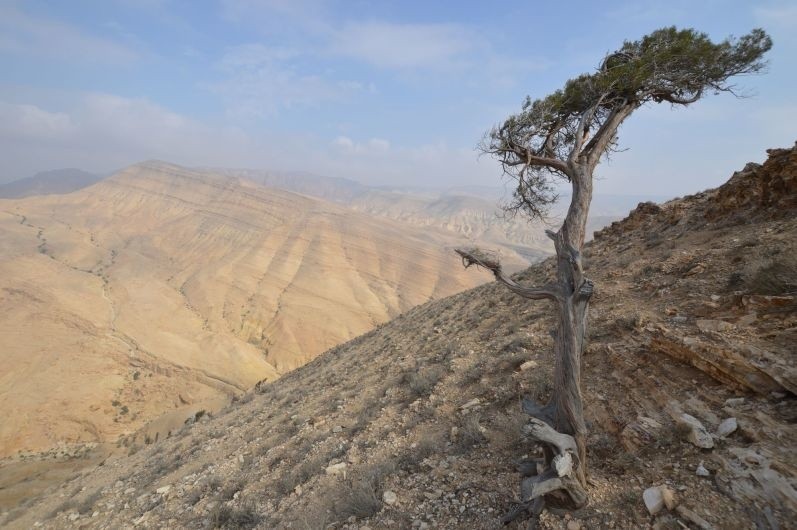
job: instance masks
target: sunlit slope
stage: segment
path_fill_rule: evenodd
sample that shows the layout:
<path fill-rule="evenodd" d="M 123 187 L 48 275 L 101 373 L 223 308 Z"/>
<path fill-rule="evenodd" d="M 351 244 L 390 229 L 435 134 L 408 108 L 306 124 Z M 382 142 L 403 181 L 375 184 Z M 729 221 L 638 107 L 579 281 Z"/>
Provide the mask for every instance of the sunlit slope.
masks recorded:
<path fill-rule="evenodd" d="M 450 247 L 457 242 L 443 232 L 413 228 L 303 196 L 244 183 L 238 179 L 197 173 L 160 162 L 138 164 L 96 185 L 68 195 L 0 202 L 0 417 L 0 455 L 20 449 L 44 449 L 60 442 L 111 440 L 168 411 L 194 409 L 304 363 L 331 346 L 359 334 L 417 304 L 463 290 L 488 278 L 463 271 Z"/>

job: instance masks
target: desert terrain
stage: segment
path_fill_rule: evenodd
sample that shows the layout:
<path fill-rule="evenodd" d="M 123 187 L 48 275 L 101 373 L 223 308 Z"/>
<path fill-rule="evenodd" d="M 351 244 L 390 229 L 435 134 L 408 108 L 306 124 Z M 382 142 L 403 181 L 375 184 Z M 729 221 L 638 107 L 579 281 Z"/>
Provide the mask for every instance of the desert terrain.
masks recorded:
<path fill-rule="evenodd" d="M 262 379 L 270 380 L 309 361 L 327 348 L 363 333 L 418 304 L 449 295 L 485 281 L 486 275 L 465 274 L 448 248 L 456 242 L 444 231 L 416 230 L 385 220 L 372 218 L 323 201 L 222 176 L 199 173 L 163 163 L 150 162 L 133 166 L 95 185 L 71 194 L 0 201 L 0 334 L 4 337 L 3 367 L 0 373 L 0 457 L 23 452 L 69 453 L 87 443 L 117 445 L 147 424 L 158 426 L 147 437 L 163 435 L 200 409 L 215 410 Z"/>
<path fill-rule="evenodd" d="M 235 528 L 502 528 L 500 518 L 516 503 L 518 460 L 534 456 L 535 446 L 520 435 L 522 396 L 541 400 L 550 392 L 552 311 L 544 303 L 522 300 L 495 282 L 414 308 L 367 333 L 329 351 L 275 381 L 264 380 L 235 403 L 212 416 L 203 413 L 169 438 L 147 445 L 130 445 L 130 456 L 109 458 L 99 467 L 49 489 L 47 494 L 5 514 L 0 523 L 10 528 L 228 527 Z M 589 431 L 590 505 L 576 512 L 544 512 L 542 528 L 788 528 L 797 514 L 794 395 L 797 390 L 795 359 L 797 304 L 797 148 L 772 150 L 765 164 L 749 164 L 721 187 L 661 204 L 642 203 L 626 218 L 601 231 L 585 249 L 586 271 L 596 285 L 583 383 Z M 672 494 L 667 507 L 652 517 L 643 502 L 643 490 L 663 487 Z M 522 283 L 541 284 L 555 272 L 551 259 L 515 276 Z"/>

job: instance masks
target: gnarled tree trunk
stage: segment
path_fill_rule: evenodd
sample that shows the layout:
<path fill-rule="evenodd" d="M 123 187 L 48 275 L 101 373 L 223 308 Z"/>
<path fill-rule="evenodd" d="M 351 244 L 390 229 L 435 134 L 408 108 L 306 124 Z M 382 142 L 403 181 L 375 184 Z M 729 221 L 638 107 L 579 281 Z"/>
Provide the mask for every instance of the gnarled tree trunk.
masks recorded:
<path fill-rule="evenodd" d="M 544 460 L 524 463 L 519 468 L 522 476 L 520 505 L 503 519 L 508 522 L 525 513 L 532 514 L 532 528 L 544 505 L 544 497 L 558 504 L 576 508 L 586 505 L 587 454 L 586 445 L 587 430 L 584 419 L 581 386 L 582 355 L 585 348 L 588 311 L 593 285 L 583 274 L 581 251 L 584 241 L 587 216 L 592 193 L 592 175 L 587 167 L 577 167 L 572 182 L 573 195 L 565 221 L 558 232 L 545 232 L 554 242 L 557 261 L 557 282 L 543 287 L 532 288 L 519 285 L 503 273 L 497 260 L 491 259 L 478 250 L 456 249 L 467 266 L 474 264 L 489 268 L 497 279 L 519 295 L 533 300 L 548 299 L 556 304 L 558 313 L 554 350 L 555 361 L 552 393 L 545 406 L 523 398 L 523 410 L 532 417 L 524 432 L 528 438 L 543 443 Z"/>

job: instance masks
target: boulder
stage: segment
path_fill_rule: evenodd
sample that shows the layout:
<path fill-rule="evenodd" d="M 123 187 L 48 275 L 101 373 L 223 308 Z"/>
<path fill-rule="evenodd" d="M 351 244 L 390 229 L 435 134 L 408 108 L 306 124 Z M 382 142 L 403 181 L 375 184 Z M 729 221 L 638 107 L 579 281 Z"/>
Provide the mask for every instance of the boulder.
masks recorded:
<path fill-rule="evenodd" d="M 397 494 L 392 491 L 388 490 L 385 490 L 383 494 L 382 499 L 384 503 L 391 506 L 395 504 L 397 501 Z"/>
<path fill-rule="evenodd" d="M 660 512 L 665 506 L 664 499 L 660 487 L 650 487 L 643 492 L 643 501 L 649 513 L 654 516 Z"/>
<path fill-rule="evenodd" d="M 718 426 L 716 434 L 719 438 L 724 438 L 728 436 L 737 430 L 738 425 L 737 421 L 735 417 L 730 417 L 726 419 Z"/>
<path fill-rule="evenodd" d="M 700 421 L 697 418 L 685 413 L 680 416 L 679 421 L 680 424 L 688 428 L 687 436 L 687 440 L 697 447 L 705 449 L 710 449 L 714 447 L 714 443 L 712 438 Z"/>

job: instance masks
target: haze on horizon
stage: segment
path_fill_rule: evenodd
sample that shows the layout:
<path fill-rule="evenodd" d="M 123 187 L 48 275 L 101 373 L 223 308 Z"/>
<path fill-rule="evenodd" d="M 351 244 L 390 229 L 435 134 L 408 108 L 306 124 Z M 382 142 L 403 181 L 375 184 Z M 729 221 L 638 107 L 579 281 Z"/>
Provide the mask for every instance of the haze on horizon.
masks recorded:
<path fill-rule="evenodd" d="M 354 179 L 370 185 L 499 186 L 499 165 L 477 153 L 474 146 L 488 128 L 519 109 L 525 96 L 541 97 L 561 86 L 566 79 L 595 68 L 605 53 L 660 26 L 695 27 L 717 40 L 762 26 L 774 39 L 768 74 L 737 80 L 743 99 L 722 93 L 688 109 L 646 108 L 634 115 L 621 130 L 621 147 L 629 149 L 599 167 L 598 193 L 676 196 L 718 185 L 748 161 L 763 161 L 765 149 L 794 143 L 797 106 L 792 90 L 797 83 L 797 5 L 787 1 L 661 1 L 592 3 L 575 1 L 565 17 L 557 4 L 458 2 L 349 2 L 326 0 L 222 0 L 197 4 L 176 0 L 55 2 L 0 0 L 0 183 L 67 166 L 103 174 L 146 159 L 161 159 L 184 165 L 292 170 Z"/>

